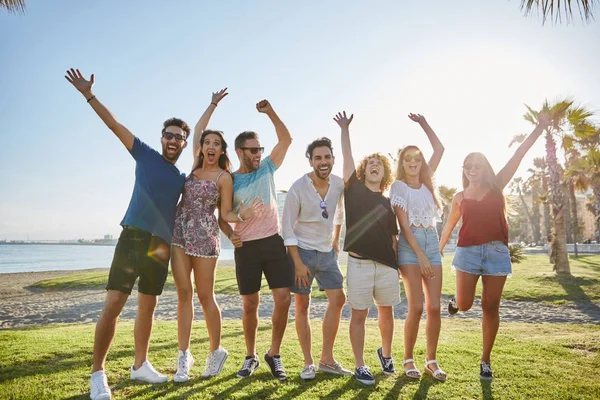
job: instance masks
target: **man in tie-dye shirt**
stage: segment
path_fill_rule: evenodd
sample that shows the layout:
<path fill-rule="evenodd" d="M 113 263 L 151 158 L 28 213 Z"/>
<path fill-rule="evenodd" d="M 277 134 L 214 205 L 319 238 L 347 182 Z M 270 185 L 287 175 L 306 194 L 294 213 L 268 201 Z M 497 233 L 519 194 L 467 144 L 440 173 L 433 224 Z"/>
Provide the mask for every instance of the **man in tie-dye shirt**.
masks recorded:
<path fill-rule="evenodd" d="M 243 302 L 243 327 L 247 353 L 244 363 L 237 376 L 241 378 L 250 376 L 260 364 L 256 349 L 256 337 L 258 325 L 258 310 L 261 282 L 263 271 L 271 290 L 274 303 L 272 318 L 272 338 L 271 345 L 264 357 L 274 377 L 280 380 L 286 380 L 286 375 L 279 353 L 281 343 L 287 324 L 288 314 L 291 298 L 290 289 L 294 282 L 294 269 L 288 258 L 282 237 L 278 234 L 279 228 L 274 173 L 283 163 L 286 153 L 292 141 L 289 131 L 277 115 L 268 101 L 263 100 L 256 105 L 258 111 L 267 115 L 274 125 L 279 140 L 269 155 L 261 161 L 264 148 L 260 146 L 258 135 L 250 131 L 243 132 L 235 139 L 235 149 L 240 161 L 240 167 L 234 174 L 233 188 L 234 192 L 233 207 L 238 211 L 241 203 L 250 204 L 257 196 L 262 202 L 262 208 L 251 218 L 244 221 L 238 216 L 240 220 L 235 227 L 235 231 L 241 238 L 243 246 L 235 249 L 235 263 L 238 286 Z"/>

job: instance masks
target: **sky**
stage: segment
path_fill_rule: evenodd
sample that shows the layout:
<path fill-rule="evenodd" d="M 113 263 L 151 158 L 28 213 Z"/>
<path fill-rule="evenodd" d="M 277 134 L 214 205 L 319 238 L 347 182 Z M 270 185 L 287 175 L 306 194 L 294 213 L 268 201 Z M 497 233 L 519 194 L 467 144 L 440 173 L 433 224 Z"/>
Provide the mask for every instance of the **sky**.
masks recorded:
<path fill-rule="evenodd" d="M 208 128 L 223 130 L 231 146 L 236 135 L 245 130 L 257 131 L 268 154 L 277 140 L 269 119 L 255 110 L 255 103 L 267 98 L 295 138 L 286 159 L 276 174 L 276 188 L 285 190 L 310 168 L 304 154 L 307 144 L 319 136 L 331 137 L 337 159 L 333 172 L 341 176 L 340 130 L 332 118 L 343 109 L 355 116 L 350 129 L 355 161 L 372 152 L 388 153 L 411 143 L 420 147 L 427 157 L 433 153 L 424 133 L 406 114 L 423 113 L 447 149 L 436 174 L 436 183 L 460 188 L 462 160 L 471 151 L 483 151 L 497 172 L 516 150 L 507 146 L 514 135 L 531 131 L 533 127 L 522 118 L 526 104 L 538 109 L 545 99 L 574 98 L 577 103 L 600 112 L 600 22 L 583 23 L 577 18 L 570 24 L 543 26 L 539 17 L 523 17 L 518 0 L 481 0 L 411 2 L 343 0 L 291 2 L 271 1 L 127 1 L 107 0 L 100 2 L 28 0 L 25 15 L 0 13 L 0 175 L 0 240 L 46 240 L 102 237 L 105 233 L 118 236 L 120 223 L 130 199 L 134 178 L 134 160 L 64 77 L 67 68 L 79 68 L 85 76 L 95 73 L 94 93 L 134 135 L 159 150 L 162 121 L 177 115 L 193 127 L 211 99 L 211 93 L 227 86 L 230 94 L 218 106 Z M 542 156 L 544 149 L 541 139 L 524 159 L 516 176 L 524 175 L 534 156 Z M 191 145 L 182 154 L 177 166 L 187 174 L 192 166 Z M 229 155 L 236 169 L 239 163 L 232 150 Z"/>

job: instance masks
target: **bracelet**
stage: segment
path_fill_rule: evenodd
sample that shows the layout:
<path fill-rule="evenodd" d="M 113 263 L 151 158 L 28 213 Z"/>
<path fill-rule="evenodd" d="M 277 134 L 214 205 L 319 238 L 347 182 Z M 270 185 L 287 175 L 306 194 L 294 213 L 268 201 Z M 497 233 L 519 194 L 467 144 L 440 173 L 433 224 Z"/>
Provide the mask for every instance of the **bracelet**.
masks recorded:
<path fill-rule="evenodd" d="M 87 98 L 87 102 L 88 104 L 91 100 L 95 99 L 96 96 L 95 95 L 91 96 L 88 100 Z"/>
<path fill-rule="evenodd" d="M 213 105 L 216 107 L 218 106 L 218 104 L 214 102 L 209 103 Z"/>

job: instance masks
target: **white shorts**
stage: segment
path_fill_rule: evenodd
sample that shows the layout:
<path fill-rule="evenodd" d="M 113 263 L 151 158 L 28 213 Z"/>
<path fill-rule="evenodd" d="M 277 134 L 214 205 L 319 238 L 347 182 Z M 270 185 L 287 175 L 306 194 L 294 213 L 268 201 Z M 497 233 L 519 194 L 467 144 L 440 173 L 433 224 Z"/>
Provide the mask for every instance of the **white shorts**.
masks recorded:
<path fill-rule="evenodd" d="M 394 306 L 400 303 L 400 290 L 398 272 L 397 270 L 386 265 L 367 259 L 358 259 L 349 255 L 347 269 L 347 300 L 352 309 L 361 310 L 369 309 L 373 304 L 373 299 L 378 306 Z"/>

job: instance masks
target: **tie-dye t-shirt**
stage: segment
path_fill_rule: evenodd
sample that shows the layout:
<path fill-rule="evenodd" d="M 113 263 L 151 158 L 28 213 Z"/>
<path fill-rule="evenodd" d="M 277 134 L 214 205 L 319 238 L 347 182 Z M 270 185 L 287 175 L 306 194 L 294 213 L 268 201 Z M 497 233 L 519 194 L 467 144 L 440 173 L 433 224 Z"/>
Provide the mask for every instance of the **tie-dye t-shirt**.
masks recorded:
<path fill-rule="evenodd" d="M 254 216 L 243 222 L 239 222 L 235 224 L 235 232 L 240 235 L 242 241 L 258 240 L 275 235 L 279 232 L 279 226 L 278 211 L 274 178 L 274 173 L 277 169 L 269 156 L 262 160 L 258 169 L 249 173 L 240 174 L 235 172 L 233 175 L 233 209 L 238 213 L 241 201 L 247 206 L 257 197 L 262 200 L 263 204 Z"/>

